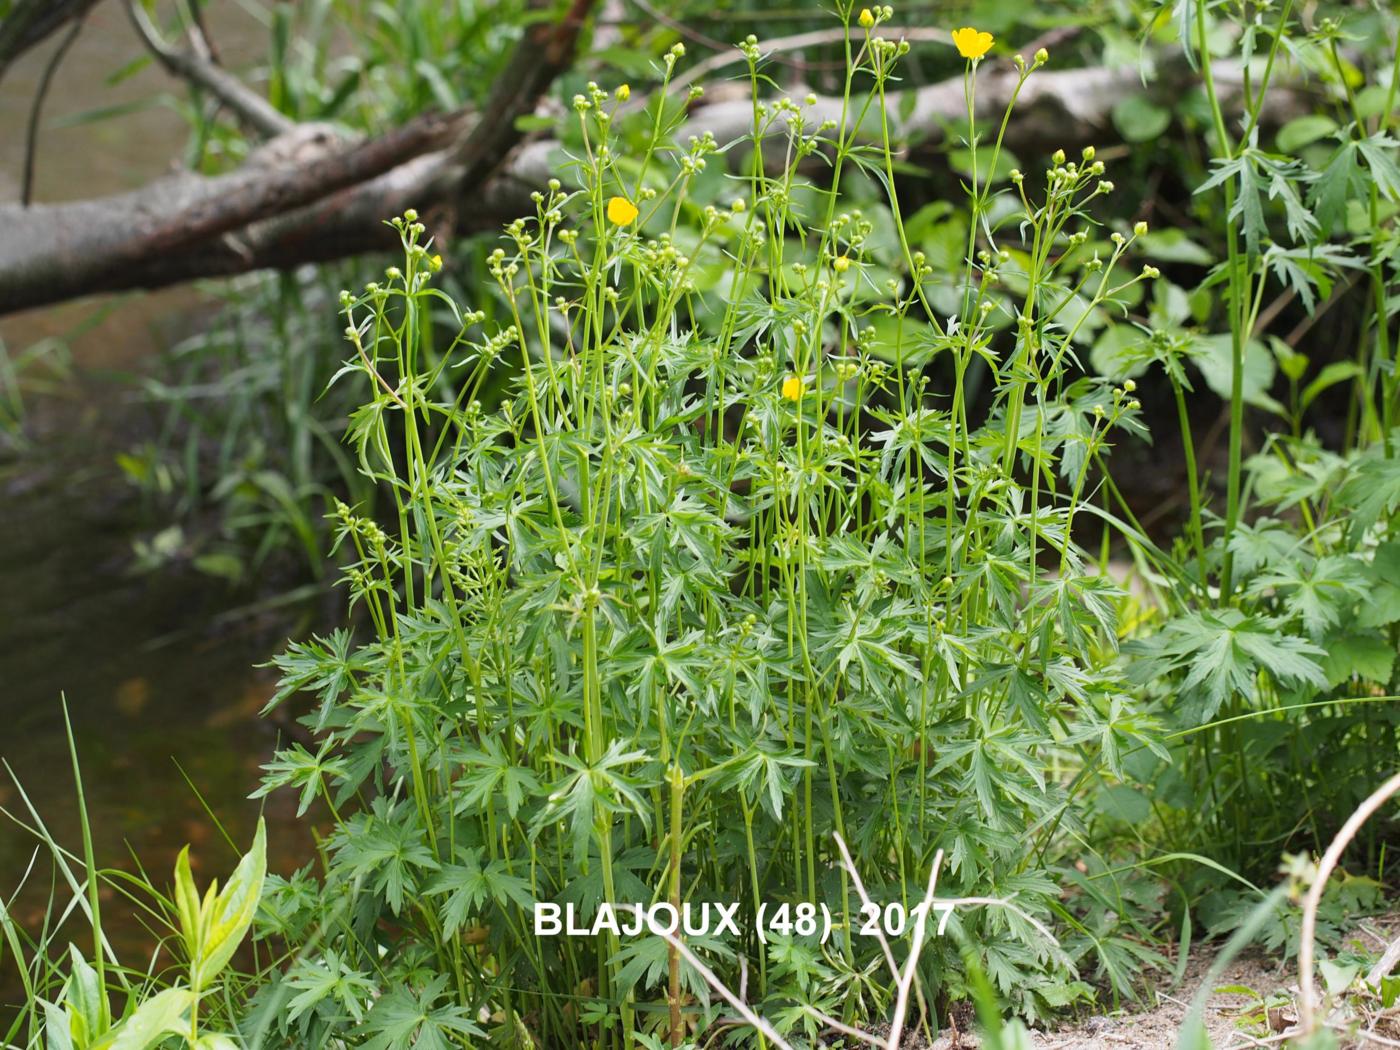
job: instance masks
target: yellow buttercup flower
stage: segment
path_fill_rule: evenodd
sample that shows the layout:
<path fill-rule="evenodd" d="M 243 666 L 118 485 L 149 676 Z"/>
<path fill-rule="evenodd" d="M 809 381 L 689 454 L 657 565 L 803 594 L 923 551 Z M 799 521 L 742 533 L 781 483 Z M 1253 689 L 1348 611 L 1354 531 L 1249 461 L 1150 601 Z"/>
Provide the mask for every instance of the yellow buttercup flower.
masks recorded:
<path fill-rule="evenodd" d="M 958 28 L 952 32 L 952 39 L 961 56 L 970 60 L 978 60 L 988 53 L 994 42 L 993 34 L 970 27 Z"/>
<path fill-rule="evenodd" d="M 848 255 L 844 254 L 836 257 L 833 261 L 833 268 L 838 273 L 844 273 L 850 268 L 850 260 Z"/>
<path fill-rule="evenodd" d="M 873 14 L 869 8 L 863 8 L 860 12 L 858 18 L 858 22 L 861 27 L 866 29 L 873 28 L 875 21 Z"/>
<path fill-rule="evenodd" d="M 802 397 L 804 385 L 803 380 L 799 377 L 792 374 L 784 378 L 781 388 L 781 397 L 793 401 L 797 401 Z"/>
<path fill-rule="evenodd" d="M 609 221 L 618 226 L 623 227 L 630 225 L 638 216 L 639 212 L 637 207 L 624 196 L 614 196 L 607 203 L 607 217 Z"/>

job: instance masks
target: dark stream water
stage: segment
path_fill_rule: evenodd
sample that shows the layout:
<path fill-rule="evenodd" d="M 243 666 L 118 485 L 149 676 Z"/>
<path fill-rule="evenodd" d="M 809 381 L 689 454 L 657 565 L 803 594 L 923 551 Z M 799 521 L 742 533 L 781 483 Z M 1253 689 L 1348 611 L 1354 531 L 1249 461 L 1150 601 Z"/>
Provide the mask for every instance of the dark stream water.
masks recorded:
<path fill-rule="evenodd" d="M 56 839 L 74 850 L 82 845 L 61 705 L 65 695 L 77 742 L 99 864 L 132 867 L 131 853 L 162 884 L 180 847 L 190 841 L 201 880 L 227 873 L 234 859 L 182 771 L 235 839 L 246 845 L 260 806 L 246 798 L 276 740 L 275 729 L 257 718 L 272 686 L 269 674 L 256 668 L 296 626 L 237 612 L 250 595 L 234 595 L 223 583 L 179 566 L 142 573 L 133 567 L 132 540 L 157 528 L 116 466 L 115 454 L 148 436 L 150 415 L 126 377 L 149 367 L 163 346 L 197 328 L 204 302 L 195 290 L 183 289 L 72 305 L 0 318 L 0 339 L 12 359 L 40 341 L 55 340 L 71 363 L 71 376 L 26 396 L 26 448 L 0 445 L 0 754 Z M 152 66 L 113 86 L 107 78 L 141 52 L 119 3 L 96 6 L 53 83 L 37 160 L 36 200 L 53 201 L 127 190 L 179 162 L 187 135 L 183 119 L 158 96 L 181 89 Z M 0 896 L 22 925 L 31 926 L 44 915 L 52 868 L 43 850 L 24 880 L 39 842 L 0 815 Z M 54 40 L 23 58 L 0 83 L 0 200 L 17 200 L 28 108 Z M 239 4 L 210 4 L 213 31 L 225 56 L 255 56 L 266 35 Z M 150 940 L 119 900 L 111 900 L 112 938 L 128 964 L 141 966 Z M 0 951 L 0 1018 L 13 1009 L 18 990 L 9 951 Z M 63 127 L 78 113 L 144 99 L 154 104 L 114 118 Z M 20 787 L 0 771 L 0 807 L 29 821 Z M 269 810 L 273 856 L 293 837 L 291 813 Z M 60 939 L 90 944 L 86 928 L 71 923 Z"/>

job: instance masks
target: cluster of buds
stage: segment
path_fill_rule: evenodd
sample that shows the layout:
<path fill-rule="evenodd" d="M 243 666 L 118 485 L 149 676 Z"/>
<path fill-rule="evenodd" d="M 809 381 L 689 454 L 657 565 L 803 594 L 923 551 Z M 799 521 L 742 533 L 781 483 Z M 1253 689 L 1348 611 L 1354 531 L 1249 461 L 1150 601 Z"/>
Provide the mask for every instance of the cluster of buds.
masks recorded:
<path fill-rule="evenodd" d="M 1047 48 L 1041 47 L 1034 52 L 1032 62 L 1029 68 L 1030 71 L 1047 64 L 1049 57 Z M 1024 56 L 1018 53 L 1012 59 L 1014 66 L 1023 76 L 1029 71 Z"/>
<path fill-rule="evenodd" d="M 1096 420 L 1106 420 L 1108 426 L 1114 425 L 1125 413 L 1139 411 L 1142 403 L 1136 398 L 1131 396 L 1136 389 L 1135 380 L 1127 379 L 1121 387 L 1112 388 L 1112 405 L 1109 411 L 1100 403 L 1096 403 L 1091 409 Z"/>
<path fill-rule="evenodd" d="M 482 356 L 488 360 L 497 356 L 520 341 L 520 334 L 518 328 L 514 325 L 508 325 L 492 336 L 488 337 L 481 347 Z"/>
<path fill-rule="evenodd" d="M 680 160 L 680 168 L 685 175 L 693 175 L 704 170 L 706 166 L 705 155 L 718 152 L 718 144 L 714 137 L 713 133 L 707 130 L 700 136 L 690 136 L 688 140 L 688 153 Z"/>
<path fill-rule="evenodd" d="M 488 272 L 500 283 L 505 284 L 512 280 L 519 271 L 518 263 L 514 261 L 507 263 L 505 251 L 498 247 L 487 257 Z"/>
<path fill-rule="evenodd" d="M 335 515 L 346 535 L 352 535 L 361 539 L 377 554 L 382 555 L 387 553 L 390 547 L 389 538 L 380 526 L 371 518 L 356 515 L 349 506 L 337 498 L 334 503 Z"/>
<path fill-rule="evenodd" d="M 869 30 L 882 23 L 890 21 L 893 17 L 893 8 L 889 5 L 881 5 L 874 8 L 862 8 L 857 19 L 858 25 L 863 29 Z"/>
<path fill-rule="evenodd" d="M 583 114 L 591 111 L 596 113 L 596 118 L 600 124 L 606 124 L 610 119 L 611 115 L 605 107 L 609 99 L 609 93 L 592 80 L 585 85 L 585 92 L 573 95 L 572 104 L 576 112 Z"/>
<path fill-rule="evenodd" d="M 683 272 L 691 263 L 690 257 L 678 250 L 672 241 L 669 233 L 663 233 L 655 239 L 640 244 L 638 253 L 644 265 L 656 271 L 659 275 L 666 274 L 674 275 Z"/>
<path fill-rule="evenodd" d="M 1120 388 L 1114 388 L 1113 395 L 1115 406 L 1127 396 L 1124 406 L 1128 411 L 1138 411 L 1141 407 L 1141 402 L 1134 397 L 1127 397 L 1135 392 L 1137 383 L 1132 379 L 1126 379 Z"/>

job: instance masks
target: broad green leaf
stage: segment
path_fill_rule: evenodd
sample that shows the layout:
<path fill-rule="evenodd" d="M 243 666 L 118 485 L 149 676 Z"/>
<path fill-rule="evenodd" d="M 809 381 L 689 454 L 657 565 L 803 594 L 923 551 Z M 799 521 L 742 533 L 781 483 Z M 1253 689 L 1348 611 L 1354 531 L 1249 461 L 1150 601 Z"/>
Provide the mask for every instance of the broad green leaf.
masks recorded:
<path fill-rule="evenodd" d="M 1149 258 L 1155 261 L 1178 263 L 1210 267 L 1216 260 L 1206 248 L 1191 240 L 1181 229 L 1170 228 L 1150 232 L 1136 240 L 1135 245 Z"/>
<path fill-rule="evenodd" d="M 194 883 L 189 860 L 189 847 L 187 844 L 178 855 L 175 867 L 175 880 L 174 895 L 180 927 L 187 947 L 192 957 L 197 954 L 201 936 L 201 915 L 200 898 Z"/>
<path fill-rule="evenodd" d="M 45 1020 L 44 1030 L 46 1050 L 84 1050 L 87 1044 L 81 1041 L 75 1044 L 72 1028 L 73 1015 L 70 1010 L 66 1010 L 52 1003 L 46 1001 L 42 1003 Z"/>
<path fill-rule="evenodd" d="M 71 972 L 64 1001 L 72 1017 L 72 1027 L 75 1046 L 81 1048 L 103 1034 L 108 1022 L 108 1006 L 95 969 L 91 967 L 75 946 L 69 945 Z"/>
<path fill-rule="evenodd" d="M 1276 141 L 1279 151 L 1286 153 L 1294 153 L 1332 133 L 1337 129 L 1337 124 L 1331 117 L 1321 114 L 1306 114 L 1288 122 L 1279 130 Z"/>
<path fill-rule="evenodd" d="M 1305 387 L 1300 396 L 1299 405 L 1300 409 L 1305 411 L 1318 395 L 1330 387 L 1362 375 L 1363 371 L 1356 361 L 1338 361 L 1331 363 L 1322 369 L 1316 378 Z"/>
<path fill-rule="evenodd" d="M 1114 125 L 1126 141 L 1132 143 L 1142 143 L 1156 139 L 1170 126 L 1172 115 L 1170 110 L 1158 105 L 1142 94 L 1131 94 L 1119 101 L 1112 110 L 1112 118 Z"/>
<path fill-rule="evenodd" d="M 1378 634 L 1344 631 L 1328 639 L 1324 646 L 1326 653 L 1323 664 L 1329 687 L 1335 688 L 1355 675 L 1368 682 L 1384 685 L 1390 681 L 1396 656 L 1395 648 Z"/>
<path fill-rule="evenodd" d="M 186 1013 L 195 1001 L 194 993 L 184 988 L 171 988 L 158 993 L 140 1004 L 134 1013 L 112 1029 L 102 1040 L 92 1045 L 94 1050 L 150 1050 L 170 1035 L 185 1032 L 188 1027 Z"/>
<path fill-rule="evenodd" d="M 1090 362 L 1095 372 L 1115 381 L 1138 377 L 1148 370 L 1149 362 L 1145 355 L 1136 352 L 1144 340 L 1144 334 L 1127 324 L 1109 324 L 1104 330 L 1090 352 Z"/>
<path fill-rule="evenodd" d="M 240 861 L 228 883 L 213 901 L 210 912 L 207 916 L 196 967 L 196 990 L 202 990 L 226 965 L 250 928 L 257 909 L 266 872 L 266 839 L 264 822 L 260 817 L 252 848 Z"/>
<path fill-rule="evenodd" d="M 1249 340 L 1245 347 L 1242 392 L 1245 403 L 1281 414 L 1284 408 L 1268 394 L 1275 377 L 1275 359 L 1265 345 L 1257 340 Z M 1220 334 L 1197 339 L 1197 344 L 1203 352 L 1192 359 L 1211 389 L 1225 401 L 1230 401 L 1232 380 L 1232 344 L 1230 335 Z"/>
<path fill-rule="evenodd" d="M 1334 996 L 1339 995 L 1347 990 L 1360 972 L 1361 967 L 1355 963 L 1341 963 L 1324 959 L 1319 962 L 1319 968 L 1323 976 L 1328 994 Z"/>

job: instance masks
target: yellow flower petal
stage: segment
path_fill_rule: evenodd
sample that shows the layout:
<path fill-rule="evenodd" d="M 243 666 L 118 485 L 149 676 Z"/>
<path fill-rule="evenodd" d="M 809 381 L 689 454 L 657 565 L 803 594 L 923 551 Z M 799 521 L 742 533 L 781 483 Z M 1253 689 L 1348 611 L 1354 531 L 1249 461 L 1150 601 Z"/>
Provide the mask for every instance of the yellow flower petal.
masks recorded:
<path fill-rule="evenodd" d="M 961 56 L 970 60 L 977 60 L 987 54 L 994 42 L 994 37 L 990 33 L 970 27 L 963 27 L 953 31 L 952 36 L 953 41 Z"/>
<path fill-rule="evenodd" d="M 796 376 L 790 375 L 785 377 L 782 383 L 781 392 L 782 397 L 789 400 L 796 401 L 800 399 L 803 393 L 803 383 L 802 379 Z"/>
<path fill-rule="evenodd" d="M 607 217 L 609 221 L 618 226 L 624 227 L 635 221 L 639 213 L 638 208 L 624 196 L 614 196 L 607 203 Z"/>

